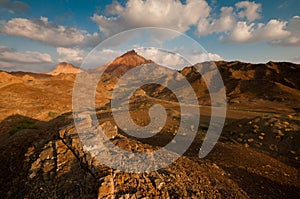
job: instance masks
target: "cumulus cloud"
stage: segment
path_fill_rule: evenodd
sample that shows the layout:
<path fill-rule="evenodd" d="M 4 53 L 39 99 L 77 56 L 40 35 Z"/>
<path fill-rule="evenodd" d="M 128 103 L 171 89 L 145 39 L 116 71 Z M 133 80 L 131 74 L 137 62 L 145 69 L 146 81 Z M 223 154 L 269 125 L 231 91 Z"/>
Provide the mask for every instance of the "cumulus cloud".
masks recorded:
<path fill-rule="evenodd" d="M 139 49 L 135 49 L 138 54 L 146 58 L 146 59 L 150 59 L 156 63 L 160 65 L 172 68 L 178 69 L 191 64 L 188 64 L 190 63 L 178 54 L 176 53 L 172 53 L 168 52 L 155 48 L 137 48 Z"/>
<path fill-rule="evenodd" d="M 227 41 L 243 43 L 255 42 L 264 41 L 268 41 L 272 42 L 277 40 L 280 39 L 288 37 L 290 34 L 290 32 L 286 30 L 286 26 L 287 22 L 274 19 L 272 19 L 266 24 L 260 23 L 256 25 L 255 23 L 247 24 L 247 22 L 238 22 L 236 26 L 235 26 L 227 39 Z"/>
<path fill-rule="evenodd" d="M 20 14 L 28 12 L 29 8 L 29 6 L 25 3 L 18 1 L 2 0 L 0 0 L 0 11 L 2 12 L 6 12 L 4 11 L 14 14 Z"/>
<path fill-rule="evenodd" d="M 201 36 L 208 35 L 213 33 L 217 33 L 221 35 L 220 39 L 225 42 L 246 43 L 251 43 L 265 41 L 275 45 L 300 45 L 300 17 L 296 16 L 289 21 L 284 21 L 276 19 L 272 19 L 265 23 L 259 23 L 255 21 L 261 18 L 261 5 L 254 2 L 242 1 L 235 4 L 235 7 L 222 7 L 221 10 L 220 17 L 216 18 L 209 17 L 200 19 L 197 26 L 197 33 Z"/>
<path fill-rule="evenodd" d="M 164 51 L 160 49 L 154 48 L 140 48 L 136 49 L 136 52 L 142 56 L 153 61 L 158 64 L 175 69 L 181 69 L 184 67 L 198 63 L 201 63 L 207 61 L 213 61 L 222 60 L 222 57 L 216 54 L 210 53 L 189 54 L 184 57 L 183 58 L 180 54 Z"/>
<path fill-rule="evenodd" d="M 217 61 L 224 60 L 220 55 L 213 53 L 200 53 L 202 54 L 191 55 L 190 58 L 188 57 L 191 62 L 195 64 L 198 63 L 200 63 L 208 61 Z"/>
<path fill-rule="evenodd" d="M 28 67 L 37 66 L 39 65 L 41 68 L 49 66 L 53 64 L 53 60 L 51 56 L 49 54 L 45 53 L 35 52 L 31 51 L 19 52 L 12 48 L 11 48 L 4 46 L 0 46 L 0 68 L 3 69 L 8 69 L 8 70 L 12 69 L 17 70 L 21 70 Z"/>
<path fill-rule="evenodd" d="M 35 52 L 29 51 L 23 52 L 25 53 L 18 52 L 14 49 L 13 48 L 9 48 L 5 46 L 0 46 L 0 57 L 1 61 L 11 62 L 9 61 L 11 61 L 19 63 L 52 63 L 53 61 L 50 55 L 45 53 Z"/>
<path fill-rule="evenodd" d="M 99 26 L 100 31 L 106 35 L 109 35 L 117 33 L 127 29 L 139 27 L 151 26 L 168 28 L 176 30 L 182 32 L 189 30 L 190 26 L 196 25 L 201 18 L 206 18 L 209 14 L 210 8 L 206 1 L 202 0 L 187 0 L 185 5 L 179 1 L 171 0 L 166 0 L 162 1 L 158 0 L 128 0 L 125 6 L 121 6 L 117 1 L 107 7 L 106 12 L 115 16 L 111 17 L 107 17 L 103 15 L 94 14 L 92 20 L 96 22 Z"/>
<path fill-rule="evenodd" d="M 238 16 L 241 18 L 247 18 L 248 21 L 251 22 L 261 18 L 260 11 L 261 13 L 261 4 L 258 4 L 254 2 L 244 1 L 242 1 L 235 4 L 235 5 L 237 9 L 242 10 L 238 12 Z"/>
<path fill-rule="evenodd" d="M 295 46 L 300 46 L 300 18 L 299 16 L 295 16 L 287 23 L 286 28 L 286 32 L 287 30 L 290 34 L 289 33 L 288 37 L 287 37 L 280 38 L 271 42 L 274 44 L 280 45 Z"/>
<path fill-rule="evenodd" d="M 105 48 L 103 49 L 95 49 L 89 54 L 88 55 L 84 61 L 84 63 L 82 66 L 83 69 L 92 69 L 97 67 L 102 66 L 110 62 L 115 59 L 115 58 L 120 56 L 126 52 L 125 50 L 115 49 L 111 49 Z"/>
<path fill-rule="evenodd" d="M 86 53 L 85 51 L 77 48 L 66 48 L 61 47 L 57 48 L 58 57 L 57 61 L 60 62 L 66 62 L 74 64 L 72 65 L 80 66 L 83 60 Z"/>
<path fill-rule="evenodd" d="M 226 32 L 232 29 L 233 27 L 236 23 L 236 18 L 233 12 L 233 8 L 231 7 L 222 7 L 221 10 L 220 18 L 218 19 L 213 19 L 209 20 L 206 18 L 200 19 L 200 20 L 197 27 L 198 34 L 202 36 L 214 33 Z"/>
<path fill-rule="evenodd" d="M 90 45 L 100 38 L 99 34 L 95 33 L 96 34 L 90 34 L 86 31 L 77 29 L 72 27 L 61 26 L 48 21 L 48 18 L 44 17 L 39 18 L 41 19 L 32 19 L 18 18 L 14 18 L 6 22 L 2 22 L 0 28 L 0 32 L 7 35 L 24 37 L 30 39 L 38 41 L 54 46 L 66 47 L 82 45 Z"/>

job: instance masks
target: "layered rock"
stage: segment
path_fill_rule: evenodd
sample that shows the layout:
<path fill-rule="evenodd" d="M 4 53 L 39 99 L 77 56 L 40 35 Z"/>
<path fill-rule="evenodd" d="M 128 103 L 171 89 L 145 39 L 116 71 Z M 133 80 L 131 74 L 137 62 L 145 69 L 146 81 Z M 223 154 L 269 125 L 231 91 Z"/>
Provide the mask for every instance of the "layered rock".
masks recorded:
<path fill-rule="evenodd" d="M 87 150 L 87 146 L 83 146 L 82 142 L 78 134 L 74 125 L 70 125 L 63 128 L 59 133 L 60 136 L 45 143 L 37 143 L 27 151 L 26 155 L 29 171 L 26 186 L 28 191 L 25 195 L 29 197 L 58 197 L 110 198 L 212 198 L 224 196 L 224 195 L 235 198 L 247 198 L 246 193 L 238 187 L 236 183 L 230 180 L 229 176 L 220 168 L 215 164 L 198 160 L 192 160 L 186 157 L 181 157 L 174 163 L 165 168 L 155 171 L 144 173 L 128 173 L 113 169 L 106 166 L 98 159 L 90 155 L 94 153 Z M 105 122 L 100 126 L 106 133 L 110 141 L 119 147 L 132 152 L 151 152 L 157 148 L 154 147 L 126 137 L 118 132 L 118 129 L 109 122 Z M 91 119 L 86 119 L 76 128 L 90 128 L 93 122 Z M 86 134 L 93 139 L 90 132 Z M 102 145 L 98 145 L 98 153 L 99 149 Z"/>

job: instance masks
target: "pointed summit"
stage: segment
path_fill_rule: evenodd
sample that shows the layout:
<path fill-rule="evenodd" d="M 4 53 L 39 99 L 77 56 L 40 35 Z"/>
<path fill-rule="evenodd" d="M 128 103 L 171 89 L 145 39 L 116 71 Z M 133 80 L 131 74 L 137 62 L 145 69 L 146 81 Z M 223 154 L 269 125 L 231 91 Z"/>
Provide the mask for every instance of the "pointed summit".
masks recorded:
<path fill-rule="evenodd" d="M 138 55 L 135 50 L 130 50 L 132 51 L 129 51 L 119 57 L 133 56 Z"/>
<path fill-rule="evenodd" d="M 69 63 L 63 62 L 62 62 L 58 64 L 53 71 L 52 71 L 47 74 L 54 75 L 58 75 L 63 73 L 64 74 L 74 74 L 80 72 L 81 72 L 81 70 L 73 65 Z"/>
<path fill-rule="evenodd" d="M 133 50 L 129 51 L 119 57 L 118 57 L 114 60 L 108 64 L 108 67 L 119 66 L 124 66 L 135 67 L 143 64 L 150 63 L 155 63 L 151 60 L 148 60 L 143 57 L 139 55 Z"/>
<path fill-rule="evenodd" d="M 133 50 L 132 50 L 130 51 L 129 51 L 119 57 L 118 57 L 111 62 L 106 65 L 107 67 L 105 72 L 116 76 L 120 76 L 125 73 L 129 70 L 140 65 L 150 63 L 155 63 L 151 60 L 149 60 L 139 55 Z"/>

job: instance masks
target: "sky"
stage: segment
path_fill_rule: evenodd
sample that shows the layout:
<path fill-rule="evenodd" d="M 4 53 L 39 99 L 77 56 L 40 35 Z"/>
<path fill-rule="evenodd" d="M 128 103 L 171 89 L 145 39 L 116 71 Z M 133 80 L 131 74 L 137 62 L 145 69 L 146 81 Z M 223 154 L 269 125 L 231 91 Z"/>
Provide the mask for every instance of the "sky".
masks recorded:
<path fill-rule="evenodd" d="M 269 61 L 286 61 L 300 63 L 300 0 L 274 0 L 250 1 L 228 0 L 134 0 L 111 1 L 107 0 L 48 0 L 40 1 L 28 0 L 24 1 L 0 0 L 0 70 L 12 71 L 17 70 L 40 72 L 49 71 L 60 62 L 69 62 L 79 67 L 89 56 L 91 51 L 102 42 L 108 39 L 112 44 L 106 48 L 97 48 L 100 52 L 96 55 L 104 57 L 103 62 L 108 61 L 132 48 L 138 48 L 140 53 L 147 58 L 155 59 L 164 64 L 172 64 L 177 60 L 171 55 L 167 56 L 154 48 L 143 49 L 143 38 L 134 38 L 136 43 L 128 43 L 129 39 L 125 39 L 126 34 L 122 34 L 123 31 L 146 27 L 156 27 L 168 29 L 187 36 L 199 44 L 205 51 L 206 55 L 199 51 L 193 53 L 190 48 L 192 62 L 201 62 L 207 59 L 233 61 L 235 60 L 254 63 L 265 63 Z M 164 44 L 158 47 L 180 54 L 181 50 L 186 51 L 189 47 L 184 40 L 176 43 L 176 36 L 168 38 L 160 35 L 160 40 L 168 40 L 168 45 L 173 42 L 173 48 L 169 48 Z M 117 44 L 110 38 L 119 33 Z M 93 61 L 97 62 L 97 57 L 93 57 Z"/>

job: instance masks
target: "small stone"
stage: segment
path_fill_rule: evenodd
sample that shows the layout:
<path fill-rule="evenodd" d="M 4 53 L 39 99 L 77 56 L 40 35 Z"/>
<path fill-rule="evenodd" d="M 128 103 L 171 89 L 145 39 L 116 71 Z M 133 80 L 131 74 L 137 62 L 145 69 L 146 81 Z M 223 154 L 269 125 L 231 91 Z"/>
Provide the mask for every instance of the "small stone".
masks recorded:
<path fill-rule="evenodd" d="M 265 138 L 262 136 L 257 137 L 261 140 L 263 140 Z"/>
<path fill-rule="evenodd" d="M 259 126 L 258 125 L 254 125 L 253 128 L 255 129 L 259 129 Z"/>
<path fill-rule="evenodd" d="M 295 155 L 297 153 L 295 151 L 291 150 L 290 153 Z"/>
<path fill-rule="evenodd" d="M 280 137 L 284 136 L 284 135 L 281 130 L 278 130 L 277 132 L 278 136 L 282 136 Z"/>
<path fill-rule="evenodd" d="M 243 139 L 241 138 L 237 138 L 238 143 L 239 142 L 243 142 Z"/>
<path fill-rule="evenodd" d="M 160 180 L 161 179 L 156 179 L 155 181 L 155 185 L 158 190 L 162 189 L 162 188 L 164 184 L 165 183 Z"/>
<path fill-rule="evenodd" d="M 46 161 L 43 166 L 43 172 L 46 173 L 47 173 L 53 169 L 54 169 L 54 161 L 53 163 L 50 159 L 50 161 Z"/>
<path fill-rule="evenodd" d="M 112 125 L 110 121 L 107 121 L 100 125 L 100 127 L 101 128 L 97 129 L 103 132 L 104 132 L 107 137 L 107 138 L 112 139 L 114 139 L 118 134 L 118 130 L 116 126 Z"/>
<path fill-rule="evenodd" d="M 37 174 L 34 170 L 29 176 L 30 179 L 34 178 Z"/>
<path fill-rule="evenodd" d="M 275 138 L 278 140 L 281 140 L 281 137 L 277 135 Z"/>
<path fill-rule="evenodd" d="M 111 176 L 109 176 L 105 178 L 103 183 L 100 186 L 98 192 L 98 198 L 103 198 L 113 194 L 114 192 L 114 182 Z"/>
<path fill-rule="evenodd" d="M 135 194 L 138 199 L 143 197 L 143 193 L 141 191 L 137 191 L 136 194 Z"/>
<path fill-rule="evenodd" d="M 249 142 L 247 143 L 251 143 L 255 141 L 254 140 L 253 138 L 249 138 L 247 141 Z"/>
<path fill-rule="evenodd" d="M 37 169 L 40 168 L 41 164 L 40 163 L 40 158 L 38 158 L 31 166 L 31 170 Z"/>
<path fill-rule="evenodd" d="M 258 117 L 252 121 L 255 123 L 258 123 L 260 120 L 260 118 Z"/>
<path fill-rule="evenodd" d="M 41 160 L 51 159 L 49 158 L 53 157 L 53 148 L 51 147 L 47 147 L 49 148 L 44 149 L 41 153 L 39 157 L 40 157 Z"/>
<path fill-rule="evenodd" d="M 249 148 L 249 144 L 245 143 L 247 144 L 244 144 L 245 149 L 246 148 Z"/>
<path fill-rule="evenodd" d="M 274 151 L 278 151 L 278 149 L 276 145 L 272 144 L 269 146 L 270 151 L 271 150 Z"/>
<path fill-rule="evenodd" d="M 282 123 L 287 126 L 290 125 L 289 122 L 285 121 Z"/>

